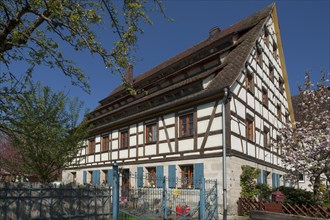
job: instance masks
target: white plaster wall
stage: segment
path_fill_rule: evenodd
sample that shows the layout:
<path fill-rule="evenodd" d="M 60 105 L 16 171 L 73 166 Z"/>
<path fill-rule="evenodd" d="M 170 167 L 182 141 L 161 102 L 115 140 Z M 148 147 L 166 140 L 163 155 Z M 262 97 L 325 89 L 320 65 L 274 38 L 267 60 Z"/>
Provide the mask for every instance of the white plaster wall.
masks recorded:
<path fill-rule="evenodd" d="M 151 155 L 155 155 L 156 153 L 156 145 L 146 145 L 145 148 L 145 154 L 146 156 Z"/>
<path fill-rule="evenodd" d="M 170 152 L 169 148 L 168 143 L 162 143 L 160 144 L 159 145 L 159 153 L 161 154 L 165 153 L 169 153 Z"/>
<path fill-rule="evenodd" d="M 198 118 L 206 116 L 210 116 L 212 113 L 212 111 L 214 106 L 214 102 L 211 102 L 209 103 L 197 106 L 197 116 Z"/>
<path fill-rule="evenodd" d="M 165 125 L 168 125 L 175 124 L 175 114 L 173 113 L 165 115 L 164 114 L 164 119 Z"/>
<path fill-rule="evenodd" d="M 179 151 L 184 151 L 193 150 L 193 145 L 194 147 L 193 140 L 194 139 L 186 139 L 184 140 L 179 140 L 178 143 L 179 147 Z"/>

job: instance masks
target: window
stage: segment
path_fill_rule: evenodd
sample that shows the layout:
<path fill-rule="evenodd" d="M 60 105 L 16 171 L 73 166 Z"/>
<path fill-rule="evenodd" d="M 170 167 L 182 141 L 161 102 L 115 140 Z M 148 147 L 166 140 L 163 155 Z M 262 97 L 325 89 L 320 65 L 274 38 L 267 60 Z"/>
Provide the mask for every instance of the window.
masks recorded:
<path fill-rule="evenodd" d="M 77 175 L 76 172 L 71 172 L 72 176 L 72 183 L 75 184 L 76 183 L 76 179 Z"/>
<path fill-rule="evenodd" d="M 104 152 L 109 150 L 109 136 L 107 135 L 108 136 L 103 136 L 102 139 L 102 151 Z"/>
<path fill-rule="evenodd" d="M 282 78 L 280 78 L 279 81 L 279 89 L 282 94 L 284 91 L 284 82 Z"/>
<path fill-rule="evenodd" d="M 93 175 L 94 177 L 93 172 L 94 171 L 88 171 L 88 176 L 89 176 L 88 180 L 89 178 L 89 182 L 87 183 L 92 185 L 95 180 L 93 180 Z"/>
<path fill-rule="evenodd" d="M 88 143 L 88 153 L 90 154 L 95 153 L 95 140 L 89 140 Z"/>
<path fill-rule="evenodd" d="M 246 87 L 247 91 L 251 91 L 249 92 L 254 93 L 254 86 L 253 75 L 252 73 L 248 73 L 246 77 Z"/>
<path fill-rule="evenodd" d="M 247 137 L 248 140 L 253 141 L 254 133 L 254 120 L 250 117 L 249 116 L 246 120 Z"/>
<path fill-rule="evenodd" d="M 269 148 L 270 146 L 270 132 L 269 128 L 265 127 L 264 128 L 264 147 L 265 147 Z"/>
<path fill-rule="evenodd" d="M 129 137 L 128 130 L 124 131 L 123 130 L 120 134 L 120 147 L 121 149 L 128 148 L 129 144 Z"/>
<path fill-rule="evenodd" d="M 279 103 L 277 106 L 277 117 L 281 122 L 281 106 Z"/>
<path fill-rule="evenodd" d="M 193 165 L 182 165 L 184 166 L 180 166 L 181 170 L 182 186 L 182 188 L 193 188 L 193 171 L 194 173 Z"/>
<path fill-rule="evenodd" d="M 304 179 L 304 175 L 301 173 L 297 174 L 299 175 L 299 182 L 304 182 L 305 180 Z"/>
<path fill-rule="evenodd" d="M 290 114 L 287 112 L 285 115 L 286 124 L 287 123 L 291 122 L 290 121 Z"/>
<path fill-rule="evenodd" d="M 262 104 L 267 107 L 268 107 L 268 92 L 266 88 L 262 88 Z"/>
<path fill-rule="evenodd" d="M 157 141 L 158 130 L 157 127 L 156 123 L 152 124 L 146 125 L 146 143 L 152 143 Z"/>
<path fill-rule="evenodd" d="M 108 170 L 104 170 L 102 171 L 103 173 L 103 178 L 102 183 L 103 185 L 108 183 Z"/>
<path fill-rule="evenodd" d="M 269 76 L 271 81 L 274 82 L 274 66 L 270 64 L 269 67 Z"/>
<path fill-rule="evenodd" d="M 274 41 L 273 46 L 273 55 L 276 61 L 278 59 L 277 46 L 277 45 Z"/>
<path fill-rule="evenodd" d="M 179 117 L 179 137 L 185 137 L 192 136 L 194 133 L 194 120 L 193 113 L 188 113 L 190 114 L 186 114 Z"/>
<path fill-rule="evenodd" d="M 264 41 L 266 46 L 269 47 L 269 30 L 265 27 Z"/>
<path fill-rule="evenodd" d="M 262 68 L 263 64 L 263 57 L 262 50 L 261 46 L 257 45 L 257 49 L 256 56 L 257 62 Z"/>
<path fill-rule="evenodd" d="M 154 187 L 156 184 L 156 167 L 148 167 L 146 168 L 148 172 L 147 176 L 147 180 L 149 185 L 150 186 Z"/>

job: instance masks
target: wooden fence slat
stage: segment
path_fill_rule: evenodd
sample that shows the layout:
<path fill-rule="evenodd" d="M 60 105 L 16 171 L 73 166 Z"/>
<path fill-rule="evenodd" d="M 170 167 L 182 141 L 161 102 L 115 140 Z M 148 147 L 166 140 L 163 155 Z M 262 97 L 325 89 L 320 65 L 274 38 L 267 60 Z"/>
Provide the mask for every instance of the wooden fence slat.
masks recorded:
<path fill-rule="evenodd" d="M 282 207 L 283 213 L 296 215 L 305 216 L 315 217 L 328 219 L 330 217 L 328 212 L 322 207 L 319 205 L 315 206 L 309 205 L 308 206 L 304 205 L 298 206 L 299 205 L 295 205 L 285 204 L 287 205 L 282 204 Z M 252 210 L 264 210 L 264 201 L 258 201 L 254 199 L 246 199 L 240 198 L 238 201 L 238 215 L 243 215 L 250 212 Z"/>

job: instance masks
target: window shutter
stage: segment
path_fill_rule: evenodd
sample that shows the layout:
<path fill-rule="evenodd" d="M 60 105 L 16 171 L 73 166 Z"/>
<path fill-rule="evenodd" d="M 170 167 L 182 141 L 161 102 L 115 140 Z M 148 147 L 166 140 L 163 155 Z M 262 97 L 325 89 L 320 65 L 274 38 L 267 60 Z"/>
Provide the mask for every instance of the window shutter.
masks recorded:
<path fill-rule="evenodd" d="M 96 184 L 99 185 L 100 185 L 100 170 L 97 170 L 96 173 Z"/>
<path fill-rule="evenodd" d="M 200 187 L 201 181 L 204 176 L 204 168 L 203 163 L 197 163 L 195 164 L 194 165 L 193 182 L 194 188 L 196 189 L 200 189 Z"/>
<path fill-rule="evenodd" d="M 272 173 L 272 188 L 276 188 L 276 174 L 274 173 Z"/>
<path fill-rule="evenodd" d="M 95 183 L 96 181 L 96 172 L 94 171 L 92 171 L 92 185 L 93 185 L 97 184 Z"/>
<path fill-rule="evenodd" d="M 139 187 L 143 187 L 143 167 L 138 167 L 137 170 L 137 186 Z"/>
<path fill-rule="evenodd" d="M 168 187 L 171 188 L 176 188 L 176 165 L 169 165 L 168 168 Z"/>
<path fill-rule="evenodd" d="M 266 183 L 267 185 L 267 178 L 268 174 L 267 171 L 263 171 L 263 183 Z"/>
<path fill-rule="evenodd" d="M 263 179 L 263 170 L 260 170 L 260 171 L 259 175 L 257 179 L 257 183 L 258 185 L 262 184 L 262 179 L 263 181 L 262 177 Z"/>
<path fill-rule="evenodd" d="M 87 182 L 87 171 L 83 171 L 83 184 L 86 184 Z"/>
<path fill-rule="evenodd" d="M 95 170 L 94 172 L 93 170 L 92 176 L 93 176 L 92 180 L 93 180 L 92 184 L 95 185 L 99 185 L 100 183 L 100 170 Z"/>
<path fill-rule="evenodd" d="M 108 181 L 107 179 L 108 185 L 112 185 L 113 183 L 113 171 L 114 170 L 110 169 L 108 171 Z"/>
<path fill-rule="evenodd" d="M 156 169 L 156 187 L 158 188 L 162 188 L 163 186 L 163 177 L 164 175 L 163 170 L 163 166 L 157 166 Z"/>
<path fill-rule="evenodd" d="M 280 187 L 280 174 L 277 174 L 277 187 Z"/>

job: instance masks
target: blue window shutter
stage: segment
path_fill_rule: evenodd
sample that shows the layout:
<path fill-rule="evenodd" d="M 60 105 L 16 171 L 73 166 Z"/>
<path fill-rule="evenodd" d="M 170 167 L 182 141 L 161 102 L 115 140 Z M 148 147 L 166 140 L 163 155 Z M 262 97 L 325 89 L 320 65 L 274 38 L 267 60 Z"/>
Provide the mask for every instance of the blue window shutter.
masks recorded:
<path fill-rule="evenodd" d="M 283 179 L 283 184 L 286 188 L 287 184 L 286 177 L 284 174 Z"/>
<path fill-rule="evenodd" d="M 280 187 L 280 174 L 277 174 L 277 187 Z"/>
<path fill-rule="evenodd" d="M 143 167 L 138 167 L 137 170 L 137 186 L 139 187 L 143 187 Z"/>
<path fill-rule="evenodd" d="M 156 187 L 158 188 L 162 188 L 163 186 L 163 177 L 164 175 L 163 170 L 163 166 L 157 166 L 156 169 Z"/>
<path fill-rule="evenodd" d="M 92 184 L 95 185 L 99 185 L 100 183 L 100 170 L 94 170 L 92 176 L 93 176 L 92 180 Z"/>
<path fill-rule="evenodd" d="M 100 185 L 100 170 L 97 170 L 96 173 L 96 181 L 95 181 L 97 185 Z"/>
<path fill-rule="evenodd" d="M 257 185 L 262 184 L 262 179 L 263 181 L 262 177 L 263 179 L 263 170 L 260 170 L 260 171 L 259 175 L 257 179 L 257 184 L 259 184 Z"/>
<path fill-rule="evenodd" d="M 92 185 L 95 185 L 96 183 L 96 172 L 94 171 L 92 171 Z"/>
<path fill-rule="evenodd" d="M 200 188 L 201 180 L 204 176 L 204 168 L 203 163 L 197 163 L 195 164 L 194 164 L 193 181 L 194 187 L 195 189 L 199 189 Z"/>
<path fill-rule="evenodd" d="M 267 185 L 267 178 L 268 174 L 267 171 L 264 170 L 263 173 L 263 183 L 266 183 Z"/>
<path fill-rule="evenodd" d="M 83 171 L 83 184 L 86 184 L 87 182 L 87 171 Z"/>
<path fill-rule="evenodd" d="M 108 181 L 107 179 L 108 185 L 112 185 L 113 183 L 113 171 L 114 170 L 110 169 L 108 171 Z"/>
<path fill-rule="evenodd" d="M 274 173 L 272 173 L 272 188 L 276 188 L 276 174 Z"/>
<path fill-rule="evenodd" d="M 176 188 L 176 165 L 169 165 L 168 168 L 168 187 L 171 188 Z"/>

